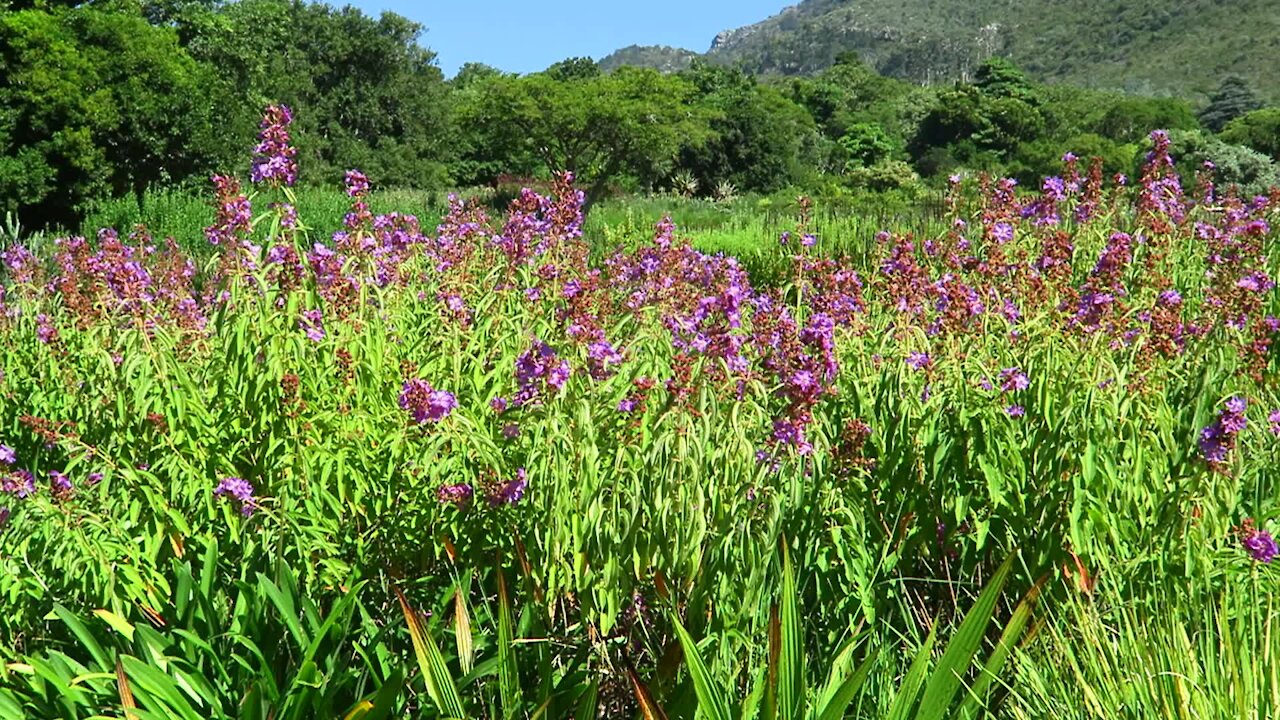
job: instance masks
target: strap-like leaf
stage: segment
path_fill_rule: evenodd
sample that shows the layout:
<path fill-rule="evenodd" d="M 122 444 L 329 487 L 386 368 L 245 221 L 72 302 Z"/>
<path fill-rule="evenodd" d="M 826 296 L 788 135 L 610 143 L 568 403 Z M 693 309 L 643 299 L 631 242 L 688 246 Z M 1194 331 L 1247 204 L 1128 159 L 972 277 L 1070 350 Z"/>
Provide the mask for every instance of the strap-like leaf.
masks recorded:
<path fill-rule="evenodd" d="M 946 715 L 961 684 L 985 635 L 998 600 L 1012 567 L 1014 557 L 1010 556 L 1001 566 L 976 601 L 949 642 L 941 659 L 929 679 L 916 720 L 940 720 Z"/>
<path fill-rule="evenodd" d="M 504 573 L 500 567 L 498 573 L 499 594 L 498 635 L 499 678 L 500 692 L 502 699 L 504 716 L 508 718 L 518 717 L 521 709 L 521 697 L 519 689 L 518 670 L 516 660 L 511 602 L 508 592 Z"/>
<path fill-rule="evenodd" d="M 914 706 L 925 679 L 925 674 L 932 655 L 934 645 L 936 641 L 937 623 L 935 622 L 924 644 L 918 652 L 901 684 L 885 720 L 906 720 Z"/>
<path fill-rule="evenodd" d="M 633 666 L 628 661 L 627 666 L 628 676 L 644 720 L 668 720 L 667 716 L 660 706 L 656 703 L 651 694 L 636 672 Z"/>
<path fill-rule="evenodd" d="M 798 588 L 785 537 L 781 543 L 783 573 L 780 604 L 780 652 L 778 656 L 777 689 L 778 720 L 800 720 L 805 702 L 805 680 L 803 634 L 798 608 Z"/>
<path fill-rule="evenodd" d="M 959 717 L 965 719 L 978 717 L 979 712 L 979 704 L 985 702 L 988 689 L 993 681 L 999 677 L 1000 673 L 1022 635 L 1032 616 L 1047 577 L 1040 579 L 1018 606 L 1005 627 L 997 644 L 981 673 L 975 681 L 960 709 Z"/>
<path fill-rule="evenodd" d="M 420 620 L 399 588 L 393 585 L 393 589 L 398 599 L 410 633 L 418 663 L 425 682 L 429 695 L 444 715 L 451 718 L 463 718 L 467 717 L 455 683 L 437 645 L 423 627 Z"/>
<path fill-rule="evenodd" d="M 677 618 L 673 618 L 673 626 L 683 651 L 686 665 L 693 683 L 701 715 L 709 720 L 732 720 L 724 690 L 718 686 L 701 658 L 696 643 Z"/>

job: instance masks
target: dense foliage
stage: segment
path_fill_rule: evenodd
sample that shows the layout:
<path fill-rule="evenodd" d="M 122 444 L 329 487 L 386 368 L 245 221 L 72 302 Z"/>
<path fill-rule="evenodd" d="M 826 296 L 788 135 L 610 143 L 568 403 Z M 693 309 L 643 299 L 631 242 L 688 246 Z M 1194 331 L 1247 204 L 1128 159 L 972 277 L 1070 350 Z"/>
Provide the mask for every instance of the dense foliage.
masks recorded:
<path fill-rule="evenodd" d="M 0 18 L 0 208 L 30 228 L 74 227 L 115 199 L 130 198 L 142 214 L 155 192 L 179 187 L 195 197 L 211 173 L 245 172 L 244 160 L 228 150 L 251 142 L 260 106 L 285 103 L 297 112 L 296 138 L 304 187 L 335 187 L 346 168 L 360 166 L 379 187 L 439 191 L 461 187 L 488 194 L 491 209 L 500 209 L 525 185 L 547 189 L 555 172 L 575 171 L 590 208 L 609 195 L 659 192 L 729 201 L 742 197 L 816 195 L 828 206 L 866 205 L 868 197 L 900 208 L 940 196 L 951 173 L 989 171 L 1035 185 L 1067 153 L 1103 157 L 1105 174 L 1136 174 L 1150 128 L 1190 131 L 1222 132 L 1193 138 L 1195 159 L 1215 162 L 1218 184 L 1240 183 L 1251 193 L 1275 174 L 1274 123 L 1246 80 L 1231 76 L 1203 103 L 1040 84 L 1007 60 L 973 58 L 958 84 L 941 74 L 926 86 L 894 78 L 876 53 L 834 52 L 806 77 L 759 76 L 700 58 L 675 64 L 673 75 L 576 57 L 521 77 L 472 62 L 447 81 L 419 40 L 421 27 L 390 12 L 378 18 L 301 0 L 113 0 L 93 3 L 12 3 Z"/>
<path fill-rule="evenodd" d="M 844 52 L 856 52 L 886 75 L 924 83 L 944 82 L 971 77 L 988 57 L 1005 56 L 1028 68 L 1039 81 L 1062 82 L 1136 93 L 1208 98 L 1226 74 L 1234 74 L 1257 86 L 1267 101 L 1280 102 L 1270 59 L 1280 40 L 1280 18 L 1267 0 L 1241 0 L 1228 4 L 1199 0 L 1169 3 L 1099 0 L 1016 4 L 995 0 L 956 0 L 944 3 L 914 0 L 891 4 L 862 0 L 801 0 L 760 23 L 721 33 L 702 57 L 716 63 L 742 66 L 755 73 L 792 75 L 817 73 L 827 68 Z M 605 59 L 611 65 L 624 61 L 649 66 L 691 60 L 669 48 L 631 48 Z"/>
<path fill-rule="evenodd" d="M 1072 158 L 1035 193 L 989 174 L 949 179 L 945 225 L 926 235 L 888 230 L 857 247 L 820 234 L 806 198 L 792 228 L 772 242 L 773 272 L 752 275 L 736 257 L 698 252 L 670 221 L 620 247 L 593 246 L 583 234 L 583 194 L 562 174 L 547 194 L 522 190 L 501 218 L 456 197 L 434 232 L 409 213 L 373 214 L 367 176 L 344 173 L 349 207 L 331 236 L 296 211 L 300 158 L 289 108 L 269 107 L 248 173 L 214 177 L 216 215 L 203 234 L 213 251 L 205 262 L 143 228 L 5 249 L 0 318 L 0 592 L 8 611 L 0 621 L 0 717 L 290 717 L 661 717 L 907 717 L 1044 716 L 1088 692 L 1104 694 L 1076 714 L 1224 710 L 1243 696 L 1274 714 L 1276 683 L 1253 657 L 1275 657 L 1276 450 L 1280 428 L 1274 239 L 1280 196 L 1243 197 L 1215 188 L 1207 171 L 1185 192 L 1164 132 L 1153 133 L 1137 176 L 1106 178 L 1101 162 Z M 1093 641 L 1111 612 L 1127 620 L 1120 650 Z M 1194 693 L 1157 679 L 1178 671 L 1215 678 Z M 594 83 L 590 66 L 572 62 L 555 71 Z M 1192 639 L 1153 633 L 1144 620 L 1157 611 L 1163 627 Z M 1018 650 L 1031 623 L 1054 625 Z M 1054 668 L 1067 655 L 1078 671 Z"/>

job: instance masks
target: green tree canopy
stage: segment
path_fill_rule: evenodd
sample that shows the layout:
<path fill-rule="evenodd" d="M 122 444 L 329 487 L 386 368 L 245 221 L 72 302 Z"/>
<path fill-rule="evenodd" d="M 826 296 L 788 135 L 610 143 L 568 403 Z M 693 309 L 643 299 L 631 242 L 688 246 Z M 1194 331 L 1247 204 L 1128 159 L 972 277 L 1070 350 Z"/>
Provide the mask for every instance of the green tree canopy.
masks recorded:
<path fill-rule="evenodd" d="M 90 200 L 108 194 L 141 193 L 149 184 L 178 181 L 216 166 L 221 152 L 217 139 L 218 97 L 206 90 L 214 82 L 208 69 L 195 61 L 181 48 L 173 29 L 152 26 L 139 14 L 85 7 L 52 11 L 30 10 L 0 14 L 0 170 L 0 205 L 9 210 L 20 209 L 27 224 L 71 223 Z"/>
<path fill-rule="evenodd" d="M 1269 156 L 1275 160 L 1280 162 L 1280 108 L 1270 107 L 1250 112 L 1229 122 L 1219 136 L 1227 143 L 1242 145 Z"/>
<path fill-rule="evenodd" d="M 705 133 L 705 122 L 700 122 L 689 102 L 695 89 L 687 80 L 645 69 L 622 68 L 612 74 L 560 79 L 546 72 L 520 77 L 490 77 L 474 83 L 464 115 L 491 147 L 501 147 L 510 158 L 528 151 L 547 172 L 572 171 L 587 190 L 589 204 L 598 198 L 607 185 L 629 172 L 641 185 L 651 187 L 668 173 L 682 144 Z"/>
<path fill-rule="evenodd" d="M 1209 103 L 1201 114 L 1200 119 L 1204 126 L 1215 132 L 1222 130 L 1228 122 L 1249 112 L 1260 108 L 1262 104 L 1246 81 L 1241 76 L 1231 75 L 1225 78 L 1211 97 Z"/>

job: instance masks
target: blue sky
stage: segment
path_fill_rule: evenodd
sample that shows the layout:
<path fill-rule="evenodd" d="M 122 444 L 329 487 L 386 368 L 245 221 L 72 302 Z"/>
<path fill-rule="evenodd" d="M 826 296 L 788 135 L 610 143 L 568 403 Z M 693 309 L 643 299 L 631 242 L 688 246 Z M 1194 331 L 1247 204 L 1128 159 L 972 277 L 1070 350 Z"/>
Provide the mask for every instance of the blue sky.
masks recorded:
<path fill-rule="evenodd" d="M 762 20 L 797 0 L 543 0 L 452 0 L 346 0 L 374 17 L 385 11 L 395 12 L 423 24 L 427 28 L 420 41 L 438 53 L 440 66 L 449 77 L 466 61 L 482 62 L 507 71 L 524 72 L 538 71 L 565 57 L 590 56 L 598 59 L 619 48 L 634 44 L 659 44 L 705 51 L 718 32 Z M 337 7 L 347 3 L 342 0 L 328 0 Z"/>

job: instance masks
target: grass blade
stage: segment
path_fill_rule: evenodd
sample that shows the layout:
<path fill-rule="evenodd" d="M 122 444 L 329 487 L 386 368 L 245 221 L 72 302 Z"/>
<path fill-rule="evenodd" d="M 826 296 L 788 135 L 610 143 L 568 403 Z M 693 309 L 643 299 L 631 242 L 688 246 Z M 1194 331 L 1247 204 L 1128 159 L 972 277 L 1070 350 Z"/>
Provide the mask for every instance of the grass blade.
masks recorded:
<path fill-rule="evenodd" d="M 122 664 L 118 658 L 115 664 L 115 671 L 117 687 L 126 720 L 137 720 L 137 715 L 132 711 L 137 709 L 137 705 L 135 700 Z"/>
<path fill-rule="evenodd" d="M 686 665 L 693 683 L 701 715 L 709 720 L 731 720 L 728 703 L 722 690 L 711 676 L 699 653 L 696 643 L 677 618 L 673 618 L 673 627 L 683 651 Z"/>
<path fill-rule="evenodd" d="M 997 644 L 979 676 L 975 681 L 960 709 L 959 718 L 977 718 L 979 711 L 979 703 L 983 702 L 992 682 L 998 677 L 1029 622 L 1037 604 L 1047 577 L 1039 580 L 1017 607 L 1003 631 Z"/>
<path fill-rule="evenodd" d="M 937 626 L 935 621 L 924 644 L 920 649 L 901 684 L 885 720 L 906 720 L 914 706 L 917 697 L 924 682 L 926 673 L 936 640 Z"/>
<path fill-rule="evenodd" d="M 946 714 L 984 638 L 999 598 L 1013 565 L 1013 557 L 1009 556 L 1002 564 L 970 610 L 949 642 L 943 655 L 930 677 L 921 702 L 921 709 L 916 720 L 941 720 Z"/>
<path fill-rule="evenodd" d="M 780 652 L 778 658 L 778 677 L 777 699 L 778 717 L 784 720 L 800 720 L 805 698 L 805 677 L 803 647 L 803 635 L 798 608 L 798 592 L 795 575 L 785 538 L 781 545 L 783 574 L 780 603 Z"/>
<path fill-rule="evenodd" d="M 508 718 L 517 717 L 521 704 L 521 698 L 519 689 L 518 668 L 516 661 L 511 601 L 509 596 L 504 572 L 499 568 L 498 572 L 499 596 L 498 636 L 499 682 L 504 716 Z"/>
<path fill-rule="evenodd" d="M 457 688 L 437 645 L 426 631 L 417 615 L 400 589 L 393 585 L 393 589 L 398 599 L 410 633 L 418 663 L 428 690 L 429 695 L 443 714 L 451 718 L 466 718 L 467 714 L 464 709 Z"/>

